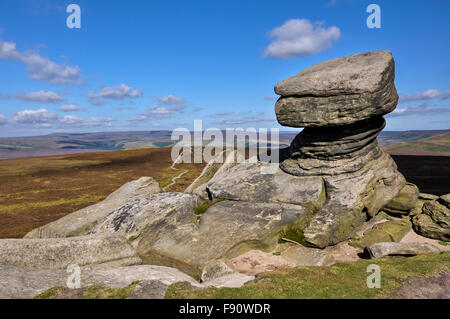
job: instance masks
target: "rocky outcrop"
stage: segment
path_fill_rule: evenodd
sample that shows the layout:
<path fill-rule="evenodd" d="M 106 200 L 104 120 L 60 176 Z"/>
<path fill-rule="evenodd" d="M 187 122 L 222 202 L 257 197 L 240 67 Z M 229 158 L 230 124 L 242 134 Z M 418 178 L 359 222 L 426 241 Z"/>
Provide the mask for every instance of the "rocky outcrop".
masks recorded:
<path fill-rule="evenodd" d="M 347 125 L 377 116 L 383 115 L 393 111 L 397 104 L 398 98 L 394 83 L 395 71 L 395 64 L 390 51 L 374 51 L 335 59 L 320 63 L 305 69 L 298 74 L 278 83 L 275 87 L 275 92 L 281 96 L 276 105 L 276 114 L 280 125 L 295 127 L 319 127 Z"/>
<path fill-rule="evenodd" d="M 57 238 L 77 236 L 83 235 L 87 233 L 102 219 L 118 207 L 134 198 L 144 197 L 161 191 L 159 184 L 151 177 L 140 177 L 142 178 L 127 183 L 112 193 L 104 200 L 96 204 L 87 207 L 65 216 L 53 222 L 33 230 L 26 235 L 25 238 Z"/>
<path fill-rule="evenodd" d="M 17 266 L 30 268 L 59 269 L 67 268 L 70 264 L 75 264 L 79 266 L 102 267 L 116 267 L 140 264 L 142 261 L 125 238 L 112 234 L 107 234 L 98 236 L 84 236 L 68 238 L 28 239 L 0 239 L 0 263 Z"/>
<path fill-rule="evenodd" d="M 425 202 L 422 207 L 422 213 L 415 216 L 412 219 L 414 230 L 422 236 L 445 241 L 450 241 L 450 208 L 449 194 L 445 194 L 436 200 L 430 200 Z"/>
<path fill-rule="evenodd" d="M 405 243 L 385 242 L 373 244 L 365 248 L 365 253 L 372 258 L 380 258 L 390 256 L 411 256 L 427 254 L 440 253 L 440 249 L 429 243 Z"/>
<path fill-rule="evenodd" d="M 407 215 L 416 207 L 419 197 L 419 190 L 417 186 L 411 183 L 407 183 L 401 190 L 396 197 L 383 208 L 384 211 L 389 213 L 393 215 Z"/>

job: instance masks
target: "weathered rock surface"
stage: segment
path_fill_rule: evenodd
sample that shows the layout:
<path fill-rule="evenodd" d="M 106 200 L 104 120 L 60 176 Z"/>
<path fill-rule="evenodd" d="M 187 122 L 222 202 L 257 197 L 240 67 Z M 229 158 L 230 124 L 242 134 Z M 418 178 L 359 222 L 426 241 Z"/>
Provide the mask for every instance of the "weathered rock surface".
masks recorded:
<path fill-rule="evenodd" d="M 164 285 L 168 286 L 177 282 L 188 282 L 192 285 L 198 287 L 203 287 L 192 278 L 176 269 L 168 267 L 148 265 L 133 266 L 91 270 L 87 269 L 82 269 L 80 274 L 81 280 L 81 287 L 86 287 L 92 285 L 99 285 L 112 288 L 122 288 L 127 286 L 136 281 L 157 281 Z M 55 287 L 66 287 L 67 281 L 69 275 L 65 270 L 53 269 L 34 269 L 0 264 L 0 298 L 32 298 L 46 290 Z"/>
<path fill-rule="evenodd" d="M 275 92 L 281 96 L 276 105 L 277 120 L 281 125 L 295 127 L 329 126 L 355 123 L 375 116 L 387 114 L 395 108 L 398 98 L 394 83 L 395 71 L 395 64 L 390 51 L 374 51 L 335 59 L 316 64 L 287 79 L 282 81 L 275 86 Z"/>
<path fill-rule="evenodd" d="M 365 252 L 372 258 L 378 258 L 390 256 L 410 256 L 436 253 L 440 253 L 440 249 L 429 243 L 403 243 L 387 242 L 382 243 L 376 243 L 369 246 L 365 248 Z"/>
<path fill-rule="evenodd" d="M 416 207 L 419 196 L 419 189 L 415 185 L 410 183 L 406 183 L 406 184 L 400 191 L 396 197 L 383 208 L 383 210 L 391 214 L 396 215 L 408 215 L 412 209 Z"/>
<path fill-rule="evenodd" d="M 196 198 L 188 194 L 164 192 L 143 197 L 132 199 L 114 210 L 96 225 L 90 232 L 91 234 L 106 233 L 119 233 L 126 237 L 137 250 L 144 252 L 147 250 L 147 245 L 150 245 L 163 235 L 170 234 L 173 229 L 188 224 L 192 224 L 194 220 L 194 216 L 193 212 L 196 205 Z"/>
<path fill-rule="evenodd" d="M 445 199 L 441 197 L 437 200 L 427 201 L 423 204 L 422 210 L 422 214 L 414 216 L 412 220 L 414 229 L 416 232 L 423 236 L 435 239 L 446 241 L 450 241 L 450 210 L 446 205 Z"/>
<path fill-rule="evenodd" d="M 295 267 L 295 263 L 279 255 L 275 255 L 272 253 L 253 249 L 231 259 L 230 258 L 230 262 L 233 266 L 238 272 L 251 275 L 255 275 L 259 273 L 267 272 L 285 268 L 290 267 Z"/>
<path fill-rule="evenodd" d="M 221 199 L 219 198 L 237 201 L 262 202 L 274 202 L 304 205 L 312 204 L 318 201 L 323 191 L 323 181 L 321 177 L 299 177 L 291 175 L 279 170 L 274 174 L 261 174 L 262 167 L 270 165 L 266 163 L 258 162 L 256 163 L 242 163 L 237 165 L 222 173 L 220 172 L 216 173 L 212 179 L 205 185 L 194 192 L 200 195 L 206 191 L 210 200 Z"/>
<path fill-rule="evenodd" d="M 321 249 L 309 248 L 304 247 L 297 245 L 282 252 L 281 256 L 287 260 L 295 264 L 295 266 L 326 266 L 330 265 L 334 263 L 334 258 L 327 252 Z"/>
<path fill-rule="evenodd" d="M 134 198 L 144 197 L 161 191 L 158 183 L 151 177 L 141 177 L 140 179 L 127 183 L 112 193 L 103 201 L 87 207 L 63 217 L 53 222 L 38 228 L 27 234 L 24 238 L 53 238 L 79 236 L 87 233 L 95 226 L 98 221 L 102 219 L 118 207 Z"/>
<path fill-rule="evenodd" d="M 405 235 L 408 234 L 411 229 L 411 223 L 405 219 L 400 220 L 391 220 L 384 222 L 376 224 L 371 228 L 365 231 L 362 237 L 352 240 L 352 243 L 358 246 L 363 248 L 371 245 L 375 243 L 384 242 L 400 242 Z"/>
<path fill-rule="evenodd" d="M 332 176 L 324 176 L 326 195 L 326 200 L 321 210 L 312 217 L 309 224 L 304 231 L 305 243 L 315 247 L 323 248 L 329 245 L 333 245 L 350 238 L 354 235 L 356 229 L 361 226 L 364 221 L 373 216 L 385 205 L 392 200 L 404 185 L 404 179 L 402 175 L 397 172 L 395 163 L 387 154 L 383 154 L 383 157 L 379 160 L 368 163 L 363 169 L 351 174 L 343 174 Z"/>
<path fill-rule="evenodd" d="M 234 201 L 225 200 L 215 204 L 202 214 L 198 226 L 191 223 L 182 227 L 178 227 L 162 235 L 155 241 L 147 241 L 146 246 L 170 256 L 183 259 L 198 264 L 203 265 L 212 260 L 235 255 L 252 248 L 266 248 L 275 244 L 278 239 L 278 234 L 282 227 L 298 220 L 308 218 L 309 211 L 301 206 L 289 204 L 261 203 Z"/>
<path fill-rule="evenodd" d="M 142 261 L 124 237 L 108 234 L 99 236 L 84 236 L 68 238 L 28 239 L 0 239 L 0 263 L 5 264 L 30 268 L 61 269 L 73 264 L 80 266 L 103 267 L 115 267 L 140 264 Z"/>

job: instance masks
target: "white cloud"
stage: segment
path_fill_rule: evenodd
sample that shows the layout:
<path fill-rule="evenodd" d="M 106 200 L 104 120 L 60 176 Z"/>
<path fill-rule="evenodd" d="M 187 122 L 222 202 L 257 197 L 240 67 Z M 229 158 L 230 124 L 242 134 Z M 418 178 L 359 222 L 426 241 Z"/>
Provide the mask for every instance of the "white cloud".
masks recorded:
<path fill-rule="evenodd" d="M 264 100 L 268 101 L 272 101 L 276 99 L 276 97 L 274 96 L 266 96 L 268 97 L 264 97 Z"/>
<path fill-rule="evenodd" d="M 441 91 L 436 89 L 430 89 L 424 92 L 416 93 L 415 93 L 411 95 L 404 95 L 400 94 L 399 99 L 399 103 L 405 102 L 416 101 L 427 100 L 436 99 L 440 99 L 444 100 L 449 98 L 450 96 L 450 90 L 445 91 Z"/>
<path fill-rule="evenodd" d="M 134 89 L 125 84 L 120 84 L 122 85 L 111 87 L 106 87 L 102 89 L 99 93 L 95 93 L 91 90 L 88 94 L 88 98 L 95 103 L 99 99 L 109 99 L 120 100 L 126 98 L 137 98 L 142 95 L 143 91 L 138 89 Z"/>
<path fill-rule="evenodd" d="M 81 72 L 79 66 L 70 66 L 58 64 L 46 58 L 44 58 L 34 51 L 27 51 L 21 52 L 17 50 L 16 43 L 10 42 L 5 42 L 0 39 L 0 59 L 14 60 L 25 64 L 28 75 L 31 79 L 45 81 L 47 81 L 52 84 L 71 84 L 82 85 L 82 81 L 80 79 Z"/>
<path fill-rule="evenodd" d="M 395 117 L 411 115 L 416 114 L 426 115 L 430 115 L 448 112 L 450 111 L 450 108 L 431 108 L 425 103 L 423 103 L 419 105 L 412 105 L 407 107 L 401 108 L 397 108 L 391 113 L 386 116 L 391 117 Z"/>
<path fill-rule="evenodd" d="M 230 115 L 234 113 L 235 112 L 216 112 L 215 115 L 220 116 Z"/>
<path fill-rule="evenodd" d="M 61 116 L 60 121 L 61 123 L 66 124 L 72 125 L 73 124 L 80 124 L 84 121 L 79 117 L 74 115 L 66 115 L 62 117 Z"/>
<path fill-rule="evenodd" d="M 15 113 L 14 117 L 14 121 L 18 123 L 27 124 L 48 124 L 57 120 L 59 118 L 58 117 L 57 113 L 51 112 L 44 108 L 40 108 L 42 109 L 34 110 L 25 110 Z"/>
<path fill-rule="evenodd" d="M 0 126 L 5 125 L 7 123 L 7 119 L 4 115 L 0 114 Z"/>
<path fill-rule="evenodd" d="M 66 104 L 68 105 L 63 105 L 59 107 L 59 111 L 67 112 L 74 111 L 85 111 L 86 109 L 82 107 L 80 107 L 74 104 Z"/>
<path fill-rule="evenodd" d="M 176 96 L 172 95 L 168 95 L 164 97 L 159 97 L 157 98 L 160 103 L 164 105 L 177 105 L 184 104 L 185 100 L 181 97 Z"/>
<path fill-rule="evenodd" d="M 20 99 L 25 101 L 36 102 L 55 103 L 63 101 L 63 99 L 61 96 L 54 92 L 48 91 L 41 91 L 26 93 L 28 92 L 23 92 L 16 96 Z"/>
<path fill-rule="evenodd" d="M 341 31 L 338 27 L 334 26 L 327 28 L 323 28 L 323 23 L 317 22 L 313 24 L 306 19 L 292 19 L 287 21 L 281 26 L 270 31 L 269 36 L 274 39 L 269 45 L 265 51 L 264 56 L 270 58 L 276 58 L 287 59 L 305 56 L 317 53 L 323 51 L 332 47 L 333 43 L 339 39 L 341 35 Z"/>

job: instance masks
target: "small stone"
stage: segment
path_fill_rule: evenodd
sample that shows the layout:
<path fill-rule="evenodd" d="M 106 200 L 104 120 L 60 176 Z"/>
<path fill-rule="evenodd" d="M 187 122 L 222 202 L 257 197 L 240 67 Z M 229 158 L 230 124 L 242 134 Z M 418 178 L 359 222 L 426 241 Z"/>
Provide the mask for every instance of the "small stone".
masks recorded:
<path fill-rule="evenodd" d="M 427 254 L 440 253 L 440 249 L 429 243 L 405 243 L 385 242 L 373 244 L 365 248 L 365 253 L 372 258 L 380 258 L 390 256 L 411 256 Z"/>

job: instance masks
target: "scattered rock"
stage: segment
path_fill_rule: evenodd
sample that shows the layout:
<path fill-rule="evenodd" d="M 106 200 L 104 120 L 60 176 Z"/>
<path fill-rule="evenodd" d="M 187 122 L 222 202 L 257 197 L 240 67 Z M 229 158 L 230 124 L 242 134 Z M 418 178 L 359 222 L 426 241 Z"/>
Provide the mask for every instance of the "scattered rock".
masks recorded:
<path fill-rule="evenodd" d="M 298 245 L 296 245 L 282 252 L 280 255 L 290 262 L 294 263 L 296 267 L 297 266 L 328 266 L 334 263 L 334 259 L 331 254 L 326 251 L 319 249 L 303 247 Z"/>
<path fill-rule="evenodd" d="M 375 243 L 384 242 L 400 242 L 403 237 L 411 230 L 411 223 L 407 220 L 404 219 L 400 220 L 392 220 L 381 223 L 376 224 L 371 229 L 364 231 L 363 237 L 352 240 L 352 243 L 362 248 L 369 246 Z"/>
<path fill-rule="evenodd" d="M 385 206 L 383 210 L 391 214 L 396 215 L 408 215 L 412 209 L 416 207 L 419 196 L 419 190 L 417 186 L 411 183 L 407 183 L 401 190 L 396 197 Z"/>
<path fill-rule="evenodd" d="M 99 236 L 85 236 L 66 238 L 30 239 L 0 239 L 0 254 L 1 258 L 0 263 L 17 266 L 33 268 L 56 269 L 63 269 L 72 264 L 76 264 L 81 267 L 83 266 L 98 267 L 115 267 L 140 264 L 142 262 L 125 238 L 115 235 L 108 234 Z"/>
<path fill-rule="evenodd" d="M 104 200 L 96 204 L 87 207 L 65 216 L 53 222 L 33 230 L 24 237 L 26 238 L 56 238 L 78 236 L 86 234 L 102 219 L 118 207 L 135 198 L 144 197 L 161 191 L 159 184 L 151 177 L 142 177 L 137 180 L 132 181 L 125 184 L 111 194 Z"/>
<path fill-rule="evenodd" d="M 440 253 L 440 249 L 431 244 L 427 243 L 404 243 L 386 242 L 381 243 L 376 243 L 369 246 L 365 248 L 365 253 L 372 258 L 380 258 L 390 256 L 410 256 L 428 254 L 436 253 Z"/>
<path fill-rule="evenodd" d="M 440 240 L 446 241 L 450 241 L 450 211 L 448 207 L 442 204 L 441 197 L 437 200 L 427 201 L 423 204 L 422 211 L 424 213 L 414 216 L 412 219 L 414 230 L 421 235 L 427 237 Z"/>

